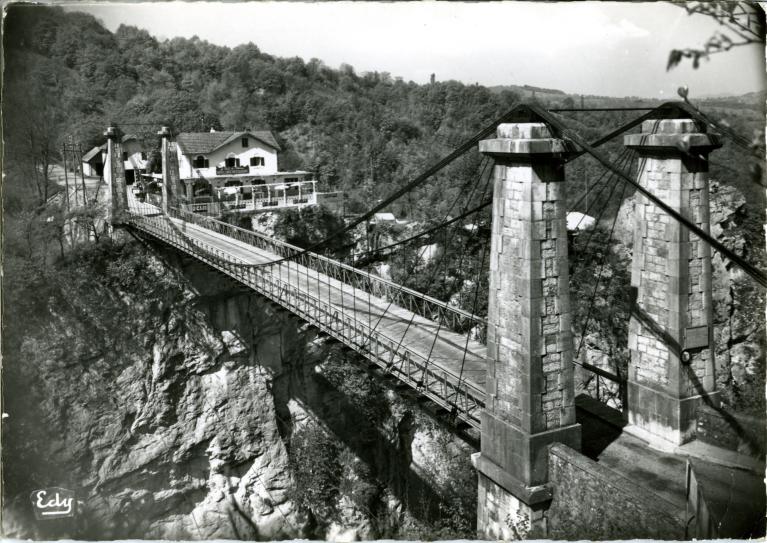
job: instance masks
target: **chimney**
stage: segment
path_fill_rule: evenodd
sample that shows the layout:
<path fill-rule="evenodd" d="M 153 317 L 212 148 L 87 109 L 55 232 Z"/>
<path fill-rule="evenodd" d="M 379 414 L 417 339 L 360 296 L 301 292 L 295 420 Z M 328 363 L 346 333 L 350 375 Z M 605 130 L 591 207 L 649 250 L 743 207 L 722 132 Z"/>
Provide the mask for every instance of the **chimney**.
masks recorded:
<path fill-rule="evenodd" d="M 433 84 L 435 83 L 435 75 L 433 72 L 430 77 L 430 83 Z"/>

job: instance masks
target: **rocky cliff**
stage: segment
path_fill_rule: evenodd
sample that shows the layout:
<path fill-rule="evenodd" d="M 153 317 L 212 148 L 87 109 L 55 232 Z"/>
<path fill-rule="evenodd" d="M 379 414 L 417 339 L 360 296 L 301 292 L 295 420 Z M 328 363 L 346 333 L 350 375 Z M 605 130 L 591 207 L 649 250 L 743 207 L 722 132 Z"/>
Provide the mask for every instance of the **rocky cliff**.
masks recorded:
<path fill-rule="evenodd" d="M 132 538 L 197 539 L 226 538 L 267 540 L 304 537 L 346 540 L 388 537 L 418 538 L 472 536 L 476 495 L 475 476 L 469 461 L 470 447 L 453 437 L 411 403 L 363 371 L 360 359 L 257 295 L 241 290 L 236 284 L 166 250 L 158 252 L 134 243 L 102 243 L 71 256 L 65 263 L 25 285 L 28 308 L 14 320 L 4 331 L 4 423 L 3 427 L 4 495 L 3 534 L 8 537 Z M 29 492 L 52 485 L 75 490 L 80 508 L 76 518 L 35 522 L 30 505 Z"/>
<path fill-rule="evenodd" d="M 723 259 L 716 251 L 712 251 L 715 353 L 717 378 L 723 401 L 727 407 L 739 411 L 764 414 L 765 369 L 765 341 L 764 294 L 749 277 Z M 740 256 L 765 268 L 764 236 L 758 225 L 763 222 L 760 218 L 749 217 L 744 196 L 735 187 L 713 180 L 710 184 L 710 222 L 711 234 Z M 619 242 L 619 251 L 629 252 L 633 242 L 633 208 L 636 195 L 626 199 L 620 208 L 616 230 L 616 237 Z"/>

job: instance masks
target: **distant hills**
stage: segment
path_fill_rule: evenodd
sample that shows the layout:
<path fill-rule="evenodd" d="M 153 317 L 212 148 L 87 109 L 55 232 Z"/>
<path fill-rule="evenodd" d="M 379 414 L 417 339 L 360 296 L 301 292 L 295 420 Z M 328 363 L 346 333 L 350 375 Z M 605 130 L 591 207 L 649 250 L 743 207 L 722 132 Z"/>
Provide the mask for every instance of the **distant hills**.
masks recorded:
<path fill-rule="evenodd" d="M 504 91 L 510 91 L 516 93 L 523 99 L 535 99 L 549 106 L 557 105 L 562 106 L 572 105 L 580 108 L 582 96 L 584 107 L 602 107 L 653 106 L 668 100 L 675 100 L 680 98 L 675 95 L 663 99 L 631 96 L 625 97 L 614 97 L 594 95 L 567 93 L 561 90 L 527 85 L 498 85 L 487 88 L 492 92 L 498 94 Z M 692 102 L 704 104 L 708 107 L 763 110 L 767 99 L 767 91 L 756 91 L 734 96 L 730 95 L 721 95 L 697 97 L 692 97 Z"/>

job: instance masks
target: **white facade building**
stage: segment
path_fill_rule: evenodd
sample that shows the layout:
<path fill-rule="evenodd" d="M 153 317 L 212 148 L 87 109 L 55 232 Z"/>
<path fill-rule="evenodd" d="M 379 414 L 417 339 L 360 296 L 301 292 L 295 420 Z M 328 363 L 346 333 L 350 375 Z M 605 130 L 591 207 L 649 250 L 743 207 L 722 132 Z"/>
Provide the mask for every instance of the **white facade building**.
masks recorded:
<path fill-rule="evenodd" d="M 143 148 L 142 142 L 134 135 L 128 134 L 121 138 L 122 155 L 126 177 L 127 184 L 131 184 L 138 179 L 146 171 L 147 161 L 147 155 Z M 107 145 L 106 143 L 93 148 L 82 157 L 82 164 L 84 176 L 103 176 L 106 162 Z"/>
<path fill-rule="evenodd" d="M 201 133 L 180 133 L 177 137 L 177 148 L 179 167 L 179 175 L 185 187 L 186 201 L 182 207 L 191 211 L 216 216 L 224 212 L 251 212 L 293 207 L 317 206 L 316 183 L 311 172 L 301 171 L 279 171 L 278 164 L 279 145 L 270 131 L 254 131 L 220 132 L 212 131 Z"/>
<path fill-rule="evenodd" d="M 281 148 L 270 131 L 212 132 L 204 133 L 180 133 L 177 138 L 179 172 L 181 179 L 198 178 L 210 178 L 218 176 L 249 175 L 268 175 L 278 173 L 277 153 Z"/>
<path fill-rule="evenodd" d="M 139 180 L 142 173 L 146 172 L 147 160 L 147 155 L 143 148 L 142 143 L 138 140 L 136 136 L 128 134 L 121 139 L 123 158 L 127 184 L 131 184 L 135 181 Z"/>

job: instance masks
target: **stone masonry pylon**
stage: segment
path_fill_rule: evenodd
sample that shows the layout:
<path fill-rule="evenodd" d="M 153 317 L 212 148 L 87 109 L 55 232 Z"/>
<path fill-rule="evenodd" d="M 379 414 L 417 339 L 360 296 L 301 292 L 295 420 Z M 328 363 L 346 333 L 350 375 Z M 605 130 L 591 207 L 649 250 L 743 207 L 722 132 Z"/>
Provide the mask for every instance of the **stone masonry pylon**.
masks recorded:
<path fill-rule="evenodd" d="M 161 149 L 162 169 L 163 182 L 162 189 L 162 208 L 167 214 L 169 207 L 175 206 L 179 199 L 180 183 L 180 179 L 178 161 L 175 144 L 170 141 L 170 130 L 166 127 L 162 127 L 158 134 L 162 139 Z"/>
<path fill-rule="evenodd" d="M 635 226 L 631 285 L 636 296 L 629 327 L 629 345 L 631 356 L 628 379 L 628 430 L 659 448 L 670 449 L 691 439 L 695 430 L 697 408 L 703 402 L 716 403 L 712 315 L 711 247 L 642 195 L 637 193 L 634 212 Z M 644 120 L 641 133 L 624 136 L 624 145 L 638 151 L 640 159 L 639 184 L 705 231 L 709 231 L 708 153 L 722 145 L 716 135 L 706 134 L 704 126 L 690 119 Z"/>
<path fill-rule="evenodd" d="M 501 124 L 497 130 L 497 139 L 480 141 L 480 151 L 495 159 L 488 321 L 488 363 L 486 408 L 482 416 L 481 452 L 475 460 L 479 474 L 478 525 L 480 538 L 515 539 L 546 536 L 546 511 L 552 497 L 548 485 L 548 445 L 556 441 L 580 450 L 580 428 L 575 419 L 573 363 L 564 180 L 564 159 L 572 150 L 564 140 L 554 137 L 549 127 L 531 116 L 517 123 Z"/>
<path fill-rule="evenodd" d="M 117 140 L 117 130 L 113 127 L 108 127 L 104 134 L 107 138 L 107 163 L 105 167 L 106 180 L 109 188 L 109 199 L 108 222 L 113 225 L 121 224 L 126 222 L 128 210 L 127 189 L 125 170 L 123 161 L 121 144 Z"/>

